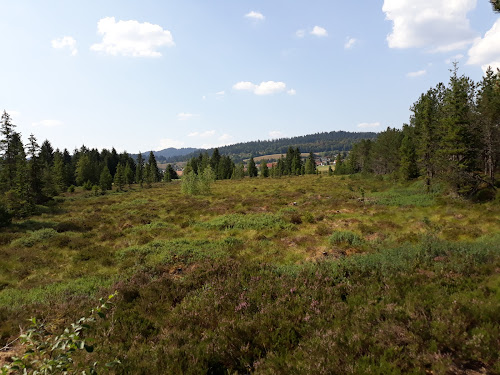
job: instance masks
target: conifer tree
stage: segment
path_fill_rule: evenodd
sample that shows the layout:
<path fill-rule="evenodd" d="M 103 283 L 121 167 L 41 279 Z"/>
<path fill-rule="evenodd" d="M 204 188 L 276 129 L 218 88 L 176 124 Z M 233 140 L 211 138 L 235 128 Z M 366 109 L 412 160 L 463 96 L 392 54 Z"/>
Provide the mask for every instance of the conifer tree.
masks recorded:
<path fill-rule="evenodd" d="M 491 185 L 495 185 L 495 172 L 498 166 L 500 159 L 500 72 L 495 74 L 489 67 L 480 85 L 477 101 L 477 108 L 478 118 L 481 136 L 481 150 L 482 168 Z"/>
<path fill-rule="evenodd" d="M 141 187 L 143 186 L 144 176 L 144 161 L 141 152 L 139 152 L 137 160 L 137 164 L 136 169 L 135 179 L 136 183 L 139 183 Z"/>
<path fill-rule="evenodd" d="M 258 170 L 257 168 L 253 157 L 251 157 L 248 163 L 248 173 L 249 177 L 256 177 L 258 174 Z"/>
<path fill-rule="evenodd" d="M 267 165 L 267 160 L 263 159 L 262 161 L 261 159 L 261 176 L 262 178 L 266 178 L 269 177 L 269 169 Z"/>
<path fill-rule="evenodd" d="M 11 189 L 13 186 L 16 170 L 16 152 L 13 146 L 14 139 L 17 133 L 13 130 L 17 127 L 13 124 L 10 116 L 5 110 L 0 120 L 0 148 L 1 168 L 0 183 L 4 191 Z"/>
<path fill-rule="evenodd" d="M 414 138 L 411 133 L 411 131 L 409 128 L 404 132 L 406 133 L 403 138 L 401 143 L 400 152 L 401 157 L 400 164 L 399 172 L 402 179 L 407 180 L 413 179 L 418 177 L 418 173 L 417 158 L 414 141 Z"/>
<path fill-rule="evenodd" d="M 311 151 L 306 161 L 305 168 L 305 174 L 315 174 L 316 172 L 316 168 L 315 157 L 313 153 Z"/>
<path fill-rule="evenodd" d="M 40 147 L 39 146 L 34 135 L 32 133 L 29 138 L 29 142 L 27 145 L 29 161 L 28 162 L 28 181 L 27 198 L 29 203 L 33 205 L 41 203 L 43 201 L 42 186 L 42 171 L 41 164 L 39 158 Z"/>
<path fill-rule="evenodd" d="M 107 190 L 111 190 L 112 188 L 113 178 L 111 174 L 107 165 L 105 164 L 100 175 L 99 185 L 102 192 L 104 192 Z"/>
<path fill-rule="evenodd" d="M 64 192 L 67 188 L 66 182 L 65 169 L 63 155 L 57 150 L 54 154 L 54 158 L 52 170 L 53 180 L 57 193 Z"/>
<path fill-rule="evenodd" d="M 92 181 L 93 175 L 92 165 L 90 160 L 90 156 L 86 153 L 81 155 L 77 162 L 75 174 L 76 174 L 76 181 L 77 185 L 82 185 L 88 181 Z"/>
<path fill-rule="evenodd" d="M 157 182 L 161 180 L 161 173 L 157 165 L 156 159 L 153 152 L 151 150 L 150 152 L 148 162 L 146 166 L 146 168 L 149 172 L 149 178 L 151 183 L 153 183 Z"/>
<path fill-rule="evenodd" d="M 117 191 L 122 191 L 125 184 L 124 168 L 123 167 L 121 164 L 118 164 L 116 168 L 116 172 L 114 177 L 114 181 Z"/>
<path fill-rule="evenodd" d="M 130 165 L 129 161 L 127 161 L 124 170 L 124 176 L 126 184 L 130 186 L 129 187 L 132 185 L 134 178 L 134 174 Z"/>

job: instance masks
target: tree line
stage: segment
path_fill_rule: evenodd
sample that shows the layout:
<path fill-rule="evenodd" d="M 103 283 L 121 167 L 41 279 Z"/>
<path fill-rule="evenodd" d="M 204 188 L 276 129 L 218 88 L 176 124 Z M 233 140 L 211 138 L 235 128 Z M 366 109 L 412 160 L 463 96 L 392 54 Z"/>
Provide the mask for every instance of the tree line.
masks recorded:
<path fill-rule="evenodd" d="M 148 160 L 144 159 L 140 153 L 136 161 L 127 152 L 119 153 L 114 149 L 110 150 L 104 149 L 100 152 L 96 149 L 90 149 L 84 146 L 70 154 L 68 150 L 54 150 L 50 142 L 46 139 L 40 146 L 32 133 L 29 137 L 27 144 L 23 144 L 20 133 L 16 129 L 9 114 L 5 110 L 0 120 L 0 226 L 9 223 L 12 216 L 21 217 L 33 214 L 36 210 L 36 206 L 47 203 L 51 198 L 65 191 L 74 191 L 75 186 L 82 186 L 88 190 L 93 190 L 96 194 L 112 189 L 114 183 L 116 190 L 122 190 L 128 185 L 135 183 L 149 187 L 154 183 L 163 180 L 168 182 L 179 177 L 170 164 L 164 173 L 158 168 L 154 153 L 150 152 Z"/>
<path fill-rule="evenodd" d="M 347 158 L 338 157 L 335 174 L 347 174 L 363 172 L 384 175 L 391 174 L 404 180 L 423 178 L 429 192 L 434 181 L 444 182 L 455 193 L 464 196 L 472 196 L 487 187 L 490 191 L 496 190 L 495 174 L 499 173 L 500 149 L 500 69 L 495 72 L 489 68 L 480 82 L 476 83 L 464 75 L 459 76 L 456 63 L 447 85 L 440 83 L 421 95 L 411 108 L 412 114 L 409 123 L 404 125 L 402 129 L 389 128 L 379 134 L 376 140 L 363 140 L 355 145 Z"/>

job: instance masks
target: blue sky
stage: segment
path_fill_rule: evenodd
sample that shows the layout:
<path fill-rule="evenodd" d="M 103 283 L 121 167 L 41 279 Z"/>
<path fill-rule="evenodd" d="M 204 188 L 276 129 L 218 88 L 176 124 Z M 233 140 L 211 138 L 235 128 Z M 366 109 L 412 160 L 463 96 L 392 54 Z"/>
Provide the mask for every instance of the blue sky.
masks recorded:
<path fill-rule="evenodd" d="M 55 147 L 73 149 L 82 145 L 135 152 L 174 147 L 209 147 L 253 140 L 292 136 L 332 130 L 363 131 L 381 131 L 388 126 L 399 127 L 409 119 L 411 106 L 423 92 L 448 78 L 452 60 L 459 60 L 461 72 L 478 81 L 487 65 L 500 66 L 500 21 L 487 0 L 386 0 L 382 1 L 286 0 L 259 1 L 255 0 L 142 0 L 56 1 L 0 0 L 0 107 L 11 114 L 25 140 L 32 132 L 40 142 L 48 138 Z"/>

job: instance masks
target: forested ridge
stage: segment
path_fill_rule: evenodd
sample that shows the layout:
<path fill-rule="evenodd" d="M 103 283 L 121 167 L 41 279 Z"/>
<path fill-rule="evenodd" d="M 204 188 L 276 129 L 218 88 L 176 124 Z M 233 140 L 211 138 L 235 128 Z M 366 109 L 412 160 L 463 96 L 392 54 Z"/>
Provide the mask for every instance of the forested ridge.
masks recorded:
<path fill-rule="evenodd" d="M 353 144 L 362 139 L 374 139 L 377 133 L 371 132 L 357 132 L 333 131 L 331 132 L 324 132 L 288 138 L 282 138 L 270 140 L 261 140 L 246 142 L 220 147 L 218 149 L 221 154 L 228 155 L 236 162 L 253 157 L 277 154 L 286 154 L 290 147 L 299 148 L 303 152 L 324 152 L 335 153 L 341 151 L 349 151 Z M 165 158 L 166 162 L 171 162 L 186 161 L 198 155 L 200 151 L 196 151 L 188 155 Z M 212 152 L 215 150 L 210 148 L 207 152 Z"/>

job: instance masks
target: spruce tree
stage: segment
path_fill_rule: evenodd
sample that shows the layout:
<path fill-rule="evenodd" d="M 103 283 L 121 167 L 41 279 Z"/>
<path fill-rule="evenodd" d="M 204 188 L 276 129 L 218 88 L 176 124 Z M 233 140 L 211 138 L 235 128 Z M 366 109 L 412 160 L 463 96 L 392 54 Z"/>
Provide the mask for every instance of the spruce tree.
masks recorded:
<path fill-rule="evenodd" d="M 124 168 L 123 167 L 121 164 L 118 164 L 116 168 L 116 172 L 114 177 L 114 181 L 117 191 L 122 191 L 125 184 Z"/>
<path fill-rule="evenodd" d="M 99 185 L 102 192 L 104 192 L 107 190 L 111 190 L 112 188 L 113 178 L 111 174 L 107 165 L 105 164 L 100 175 Z"/>
<path fill-rule="evenodd" d="M 256 177 L 258 174 L 258 170 L 257 168 L 253 157 L 251 157 L 248 163 L 248 168 L 247 166 L 249 178 L 250 177 Z"/>
<path fill-rule="evenodd" d="M 67 189 L 65 173 L 65 169 L 63 156 L 58 150 L 54 154 L 54 158 L 52 170 L 53 181 L 57 192 L 60 193 Z"/>
<path fill-rule="evenodd" d="M 151 150 L 150 152 L 148 162 L 146 166 L 146 168 L 149 172 L 149 176 L 151 184 L 152 183 L 159 182 L 161 179 L 161 173 L 158 167 L 154 154 Z"/>
<path fill-rule="evenodd" d="M 144 160 L 142 156 L 141 152 L 139 152 L 137 160 L 137 164 L 136 169 L 135 179 L 136 183 L 140 184 L 141 188 L 143 186 L 144 178 Z"/>
<path fill-rule="evenodd" d="M 263 159 L 262 161 L 261 159 L 261 176 L 262 178 L 266 178 L 269 177 L 269 169 L 267 165 L 267 160 Z"/>
<path fill-rule="evenodd" d="M 125 167 L 124 172 L 124 176 L 126 184 L 130 187 L 132 185 L 134 178 L 134 174 L 130 165 L 129 161 L 127 161 Z"/>
<path fill-rule="evenodd" d="M 305 174 L 316 174 L 316 168 L 315 157 L 313 153 L 311 151 L 306 161 L 305 168 Z"/>
<path fill-rule="evenodd" d="M 13 187 L 16 170 L 16 152 L 13 146 L 14 139 L 17 133 L 13 130 L 17 127 L 13 124 L 10 116 L 5 110 L 0 120 L 0 156 L 1 160 L 0 171 L 1 172 L 0 181 L 1 186 L 4 191 L 11 189 Z M 19 134 L 17 138 L 20 138 Z"/>

